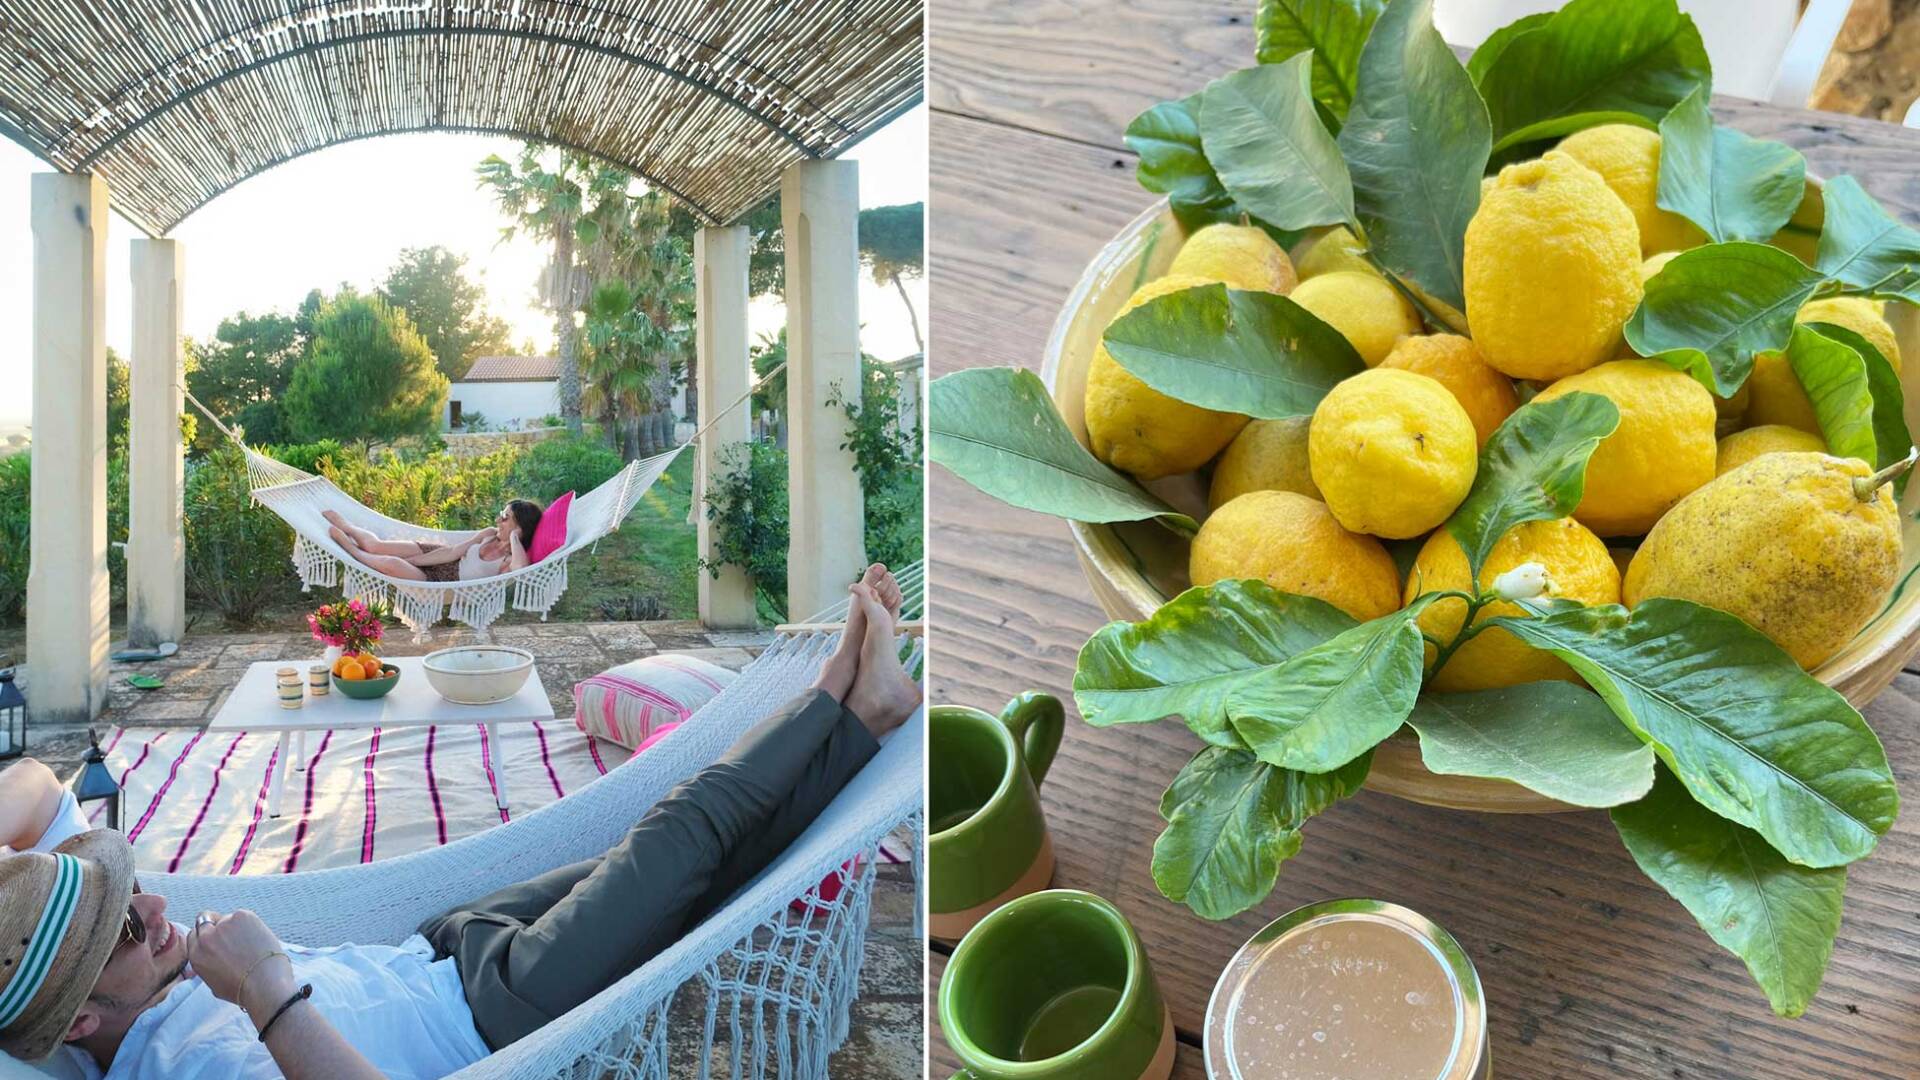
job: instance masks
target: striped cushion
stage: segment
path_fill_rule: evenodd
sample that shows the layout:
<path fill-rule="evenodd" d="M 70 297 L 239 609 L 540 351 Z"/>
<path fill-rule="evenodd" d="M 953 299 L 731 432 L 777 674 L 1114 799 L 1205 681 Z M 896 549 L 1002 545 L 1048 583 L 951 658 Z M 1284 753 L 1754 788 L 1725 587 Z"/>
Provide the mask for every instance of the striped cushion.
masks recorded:
<path fill-rule="evenodd" d="M 663 654 L 646 657 L 614 668 L 575 684 L 576 724 L 584 733 L 634 750 L 661 725 L 684 721 L 734 679 L 735 673 L 704 660 L 685 655 Z"/>

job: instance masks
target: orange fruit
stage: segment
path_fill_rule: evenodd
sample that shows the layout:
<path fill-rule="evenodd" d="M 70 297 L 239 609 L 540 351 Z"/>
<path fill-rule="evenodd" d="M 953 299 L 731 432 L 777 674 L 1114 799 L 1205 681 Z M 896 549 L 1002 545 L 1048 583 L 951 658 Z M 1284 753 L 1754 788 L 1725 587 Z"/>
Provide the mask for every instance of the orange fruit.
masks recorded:
<path fill-rule="evenodd" d="M 383 678 L 384 674 L 381 663 L 377 658 L 367 656 L 361 661 L 366 678 L 371 679 Z"/>
<path fill-rule="evenodd" d="M 334 662 L 331 669 L 333 674 L 344 677 L 345 670 L 349 665 L 353 663 L 354 657 L 343 655 Z"/>
<path fill-rule="evenodd" d="M 346 681 L 364 681 L 366 677 L 364 668 L 357 664 L 343 664 L 338 674 L 340 678 Z"/>

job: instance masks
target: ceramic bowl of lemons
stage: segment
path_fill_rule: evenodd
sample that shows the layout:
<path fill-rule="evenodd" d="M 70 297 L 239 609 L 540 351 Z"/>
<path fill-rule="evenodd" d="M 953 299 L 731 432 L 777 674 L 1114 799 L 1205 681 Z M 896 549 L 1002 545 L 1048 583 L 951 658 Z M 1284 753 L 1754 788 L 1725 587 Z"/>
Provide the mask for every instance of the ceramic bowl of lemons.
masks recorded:
<path fill-rule="evenodd" d="M 1046 344 L 1041 375 L 1069 429 L 1088 446 L 1085 400 L 1089 369 L 1104 330 L 1140 286 L 1165 276 L 1188 235 L 1163 201 L 1135 218 L 1095 255 L 1066 301 Z M 1111 618 L 1138 622 L 1190 586 L 1188 540 L 1152 521 L 1101 524 L 1068 522 L 1073 542 L 1095 599 Z M 1901 501 L 1903 571 L 1882 611 L 1845 647 L 1811 673 L 1861 708 L 1889 684 L 1920 640 L 1920 590 L 1912 581 L 1920 560 L 1920 481 L 1908 485 Z M 1404 731 L 1378 747 L 1366 786 L 1418 802 L 1454 808 L 1492 812 L 1543 813 L 1577 809 L 1505 781 L 1431 774 L 1422 766 L 1417 742 Z M 1183 513 L 1203 521 L 1208 513 L 1209 467 L 1142 482 L 1143 486 Z M 1894 303 L 1886 312 L 1904 357 L 1920 358 L 1920 311 Z M 1920 433 L 1920 359 L 1909 359 L 1901 368 L 1907 423 Z"/>

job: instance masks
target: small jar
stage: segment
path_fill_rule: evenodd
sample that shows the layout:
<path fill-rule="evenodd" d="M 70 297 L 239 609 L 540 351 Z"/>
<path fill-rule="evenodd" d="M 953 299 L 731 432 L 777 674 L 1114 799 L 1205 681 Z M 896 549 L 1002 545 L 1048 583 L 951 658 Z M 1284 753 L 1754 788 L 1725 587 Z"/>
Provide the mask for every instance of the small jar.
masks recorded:
<path fill-rule="evenodd" d="M 330 667 L 325 664 L 313 664 L 308 671 L 308 690 L 315 697 L 327 695 L 330 691 Z"/>
<path fill-rule="evenodd" d="M 296 668 L 288 666 L 279 668 L 276 673 L 278 699 L 283 709 L 300 709 L 303 704 L 305 687 Z"/>
<path fill-rule="evenodd" d="M 1203 1037 L 1206 1071 L 1210 1080 L 1252 1080 L 1281 1075 L 1353 1075 L 1395 1080 L 1491 1080 L 1485 1001 L 1477 972 L 1458 942 L 1441 927 L 1410 909 L 1376 900 L 1347 899 L 1320 903 L 1289 912 L 1254 936 L 1228 963 L 1209 1001 Z"/>

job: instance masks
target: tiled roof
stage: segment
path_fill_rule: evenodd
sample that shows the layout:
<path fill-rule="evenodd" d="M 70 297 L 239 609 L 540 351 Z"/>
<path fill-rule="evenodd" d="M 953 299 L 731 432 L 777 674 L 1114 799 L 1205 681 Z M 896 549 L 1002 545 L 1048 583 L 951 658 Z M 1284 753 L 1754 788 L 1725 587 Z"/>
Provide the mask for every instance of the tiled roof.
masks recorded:
<path fill-rule="evenodd" d="M 516 382 L 557 380 L 559 372 L 559 362 L 556 356 L 489 356 L 477 358 L 459 382 Z"/>

